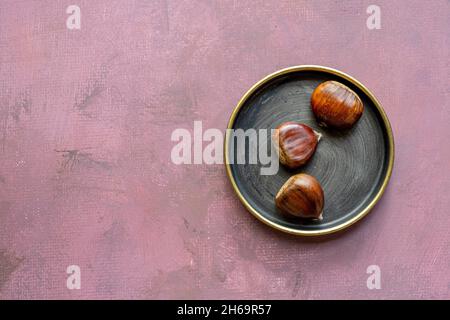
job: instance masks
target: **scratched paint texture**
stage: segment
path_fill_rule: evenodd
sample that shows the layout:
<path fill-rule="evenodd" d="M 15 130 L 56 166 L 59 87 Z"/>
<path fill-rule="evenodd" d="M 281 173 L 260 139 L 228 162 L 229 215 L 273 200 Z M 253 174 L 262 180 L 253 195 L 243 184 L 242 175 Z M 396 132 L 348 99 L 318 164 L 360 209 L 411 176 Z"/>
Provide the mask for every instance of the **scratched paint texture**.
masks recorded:
<path fill-rule="evenodd" d="M 450 114 L 450 1 L 261 1 L 157 1 L 23 1 L 7 0 L 0 3 L 0 299 L 13 299 L 206 298 L 332 299 L 450 298 L 450 157 L 449 136 Z M 231 111 L 241 96 L 255 81 L 280 68 L 300 64 L 319 64 L 337 68 L 351 74 L 368 86 L 380 100 L 392 123 L 396 145 L 396 160 L 390 185 L 381 201 L 369 216 L 345 233 L 317 240 L 297 238 L 274 231 L 252 218 L 234 195 L 222 165 L 176 166 L 170 162 L 171 132 L 177 128 L 193 129 L 193 120 L 202 120 L 204 128 L 225 128 Z M 69 31 L 65 25 L 67 6 L 76 3 L 81 7 L 81 30 Z M 368 30 L 366 7 L 374 2 L 381 7 L 382 30 Z M 81 290 L 66 289 L 66 267 L 73 264 L 81 266 Z M 368 290 L 366 268 L 375 263 L 382 271 L 382 290 Z"/>

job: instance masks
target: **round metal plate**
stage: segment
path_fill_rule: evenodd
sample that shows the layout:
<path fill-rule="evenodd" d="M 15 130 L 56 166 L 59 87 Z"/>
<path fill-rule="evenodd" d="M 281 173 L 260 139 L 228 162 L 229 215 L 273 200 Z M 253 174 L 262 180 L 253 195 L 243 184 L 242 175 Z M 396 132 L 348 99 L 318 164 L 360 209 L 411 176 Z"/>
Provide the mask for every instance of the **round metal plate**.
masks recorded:
<path fill-rule="evenodd" d="M 228 130 L 225 139 L 225 161 L 228 175 L 235 191 L 241 201 L 250 212 L 261 221 L 279 230 L 293 234 L 309 236 L 327 234 L 341 230 L 351 225 L 366 215 L 380 198 L 389 180 L 392 170 L 394 158 L 394 143 L 391 127 L 384 111 L 379 103 L 366 87 L 349 75 L 334 69 L 318 66 L 297 66 L 278 71 L 266 77 L 253 86 L 241 99 L 233 112 L 228 125 L 228 129 L 265 129 L 274 129 L 281 123 L 287 121 L 296 121 L 306 124 L 322 134 L 322 138 L 312 159 L 304 166 L 296 170 L 289 170 L 281 165 L 275 175 L 261 175 L 260 170 L 262 164 L 237 164 L 235 156 L 241 152 L 249 153 L 251 149 L 237 150 L 239 146 L 232 142 L 233 134 Z M 328 80 L 335 80 L 346 85 L 358 94 L 364 105 L 364 111 L 360 120 L 350 130 L 342 131 L 320 127 L 311 111 L 310 98 L 313 91 L 320 83 Z M 304 172 L 314 176 L 321 182 L 325 196 L 325 206 L 322 221 L 306 220 L 285 217 L 278 212 L 274 203 L 274 198 L 279 189 L 291 175 Z M 251 155 L 246 154 L 246 160 Z"/>

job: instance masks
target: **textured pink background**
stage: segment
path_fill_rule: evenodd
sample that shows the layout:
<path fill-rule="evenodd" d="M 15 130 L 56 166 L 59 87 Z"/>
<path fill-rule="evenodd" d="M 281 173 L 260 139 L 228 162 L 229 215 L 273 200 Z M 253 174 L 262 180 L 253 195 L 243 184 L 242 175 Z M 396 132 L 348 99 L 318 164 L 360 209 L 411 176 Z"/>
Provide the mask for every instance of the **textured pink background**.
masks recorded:
<path fill-rule="evenodd" d="M 336 298 L 450 298 L 450 150 L 449 145 L 450 1 L 213 1 L 205 0 L 173 1 L 25 1 L 7 0 L 0 3 L 0 298 L 220 298 L 323 299 Z M 231 112 L 241 95 L 256 81 L 279 68 L 301 64 L 320 64 L 344 70 L 366 84 L 381 101 L 392 123 L 396 145 L 396 159 L 392 179 L 383 198 L 370 215 L 347 232 L 318 240 L 296 238 L 270 229 L 248 214 L 234 195 L 221 165 L 175 166 L 170 162 L 170 133 L 176 128 L 192 129 L 194 120 L 202 120 L 204 127 L 225 128 Z M 366 29 L 366 7 L 374 2 L 382 8 L 382 30 Z M 66 30 L 66 6 L 76 3 L 81 7 L 82 25 L 79 31 Z M 66 289 L 66 267 L 72 264 L 81 266 L 82 290 Z M 368 290 L 366 268 L 373 263 L 382 267 L 382 290 Z"/>

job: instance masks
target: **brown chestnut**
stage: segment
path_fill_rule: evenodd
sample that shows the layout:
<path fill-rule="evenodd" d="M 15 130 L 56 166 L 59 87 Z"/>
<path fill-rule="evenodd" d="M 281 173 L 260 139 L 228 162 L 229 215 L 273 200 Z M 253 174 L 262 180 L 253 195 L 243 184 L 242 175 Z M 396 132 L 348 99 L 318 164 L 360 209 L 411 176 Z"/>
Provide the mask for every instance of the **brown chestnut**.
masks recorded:
<path fill-rule="evenodd" d="M 307 218 L 322 219 L 322 215 L 324 204 L 324 194 L 321 186 L 317 179 L 312 176 L 302 173 L 304 174 L 297 174 L 289 178 L 281 188 L 275 198 L 275 204 L 282 213 L 286 213 L 296 217 Z"/>
<path fill-rule="evenodd" d="M 349 128 L 357 122 L 361 116 L 364 108 L 362 102 L 356 93 L 346 86 L 336 81 L 327 81 L 322 83 L 313 91 L 311 99 L 312 110 L 319 122 L 328 126 L 338 128 Z"/>
<path fill-rule="evenodd" d="M 275 131 L 273 138 L 276 144 L 280 162 L 284 165 L 290 168 L 296 168 L 306 163 L 314 153 L 321 135 L 306 125 L 294 122 L 285 122 L 278 126 Z"/>

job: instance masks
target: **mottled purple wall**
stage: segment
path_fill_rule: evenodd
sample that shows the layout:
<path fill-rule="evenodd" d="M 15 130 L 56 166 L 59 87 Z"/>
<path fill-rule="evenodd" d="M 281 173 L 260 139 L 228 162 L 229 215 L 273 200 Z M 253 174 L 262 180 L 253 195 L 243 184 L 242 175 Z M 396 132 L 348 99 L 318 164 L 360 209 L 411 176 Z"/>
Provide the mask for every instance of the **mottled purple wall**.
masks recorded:
<path fill-rule="evenodd" d="M 450 90 L 450 1 L 279 1 L 142 0 L 130 1 L 29 1 L 3 0 L 0 5 L 0 298 L 274 298 L 314 299 L 319 298 L 450 298 Z M 248 214 L 233 193 L 222 165 L 175 166 L 170 159 L 170 133 L 176 128 L 192 128 L 194 120 L 202 120 L 204 127 L 225 128 L 230 114 L 242 94 L 256 81 L 279 68 L 301 64 L 317 64 L 335 67 L 356 77 L 370 88 L 380 100 L 392 123 L 396 145 L 396 159 L 392 179 L 382 200 L 368 217 L 345 233 L 317 240 L 297 238 L 270 229 Z M 81 6 L 82 30 L 67 30 L 65 9 L 70 3 Z M 72 264 L 81 266 L 82 282 L 80 291 L 66 289 L 66 267 Z M 382 290 L 368 290 L 366 268 L 373 263 L 382 267 Z M 366 7 L 373 3 L 381 7 L 382 29 L 368 30 Z"/>

